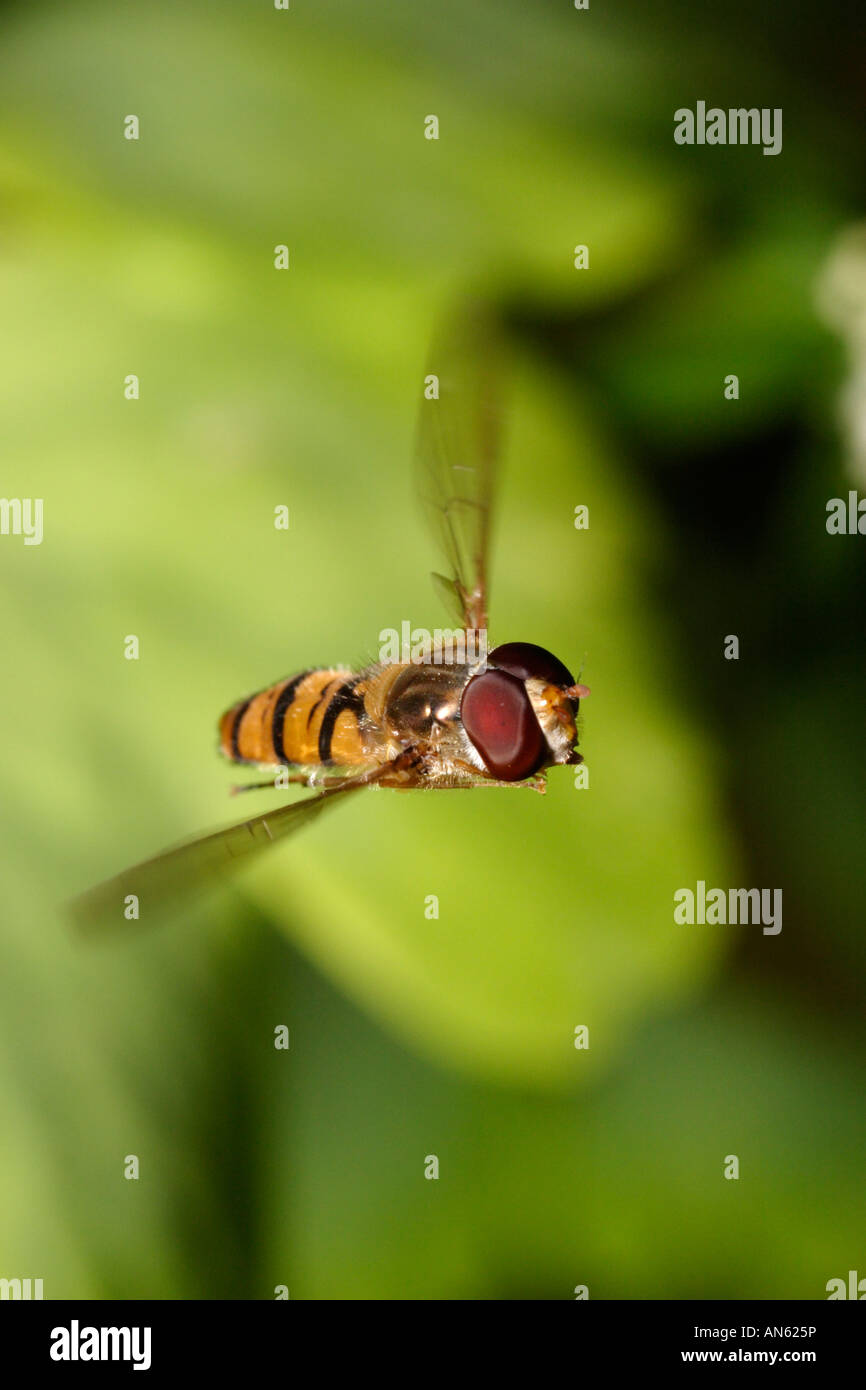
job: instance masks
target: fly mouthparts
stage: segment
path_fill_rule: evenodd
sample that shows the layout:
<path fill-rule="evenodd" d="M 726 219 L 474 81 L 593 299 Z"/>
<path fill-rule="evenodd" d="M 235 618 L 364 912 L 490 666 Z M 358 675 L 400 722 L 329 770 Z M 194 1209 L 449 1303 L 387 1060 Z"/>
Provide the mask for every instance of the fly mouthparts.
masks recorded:
<path fill-rule="evenodd" d="M 580 699 L 588 697 L 591 692 L 589 687 L 581 684 L 575 684 L 563 690 L 566 696 L 573 699 Z"/>

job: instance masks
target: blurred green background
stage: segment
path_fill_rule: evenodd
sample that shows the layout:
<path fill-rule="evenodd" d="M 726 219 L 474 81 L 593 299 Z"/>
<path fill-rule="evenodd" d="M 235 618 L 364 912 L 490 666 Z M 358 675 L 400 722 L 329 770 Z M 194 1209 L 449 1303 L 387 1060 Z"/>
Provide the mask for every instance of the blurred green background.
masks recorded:
<path fill-rule="evenodd" d="M 863 215 L 863 28 L 847 3 L 707 6 L 443 0 L 432 6 L 326 0 L 276 12 L 269 0 L 113 2 L 0 6 L 0 275 L 4 497 L 44 497 L 43 545 L 0 537 L 3 627 L 0 1044 L 0 1277 L 42 1277 L 46 1297 L 270 1298 L 284 1284 L 293 1298 L 570 1298 L 579 1283 L 595 1298 L 823 1298 L 827 1280 L 864 1266 L 863 791 L 863 539 L 826 535 L 825 502 L 857 485 L 836 420 L 847 350 L 816 312 L 817 288 L 840 235 Z M 518 359 L 494 552 L 491 641 L 536 640 L 582 671 L 594 694 L 582 708 L 588 790 L 559 769 L 546 796 L 366 794 L 269 856 L 180 925 L 93 947 L 71 939 L 57 903 L 145 854 L 253 809 L 225 795 L 236 774 L 215 755 L 215 719 L 236 698 L 310 664 L 370 660 L 383 627 L 443 623 L 427 572 L 439 565 L 413 505 L 409 462 L 430 334 L 453 298 L 484 290 L 512 324 Z M 784 151 L 675 146 L 673 110 L 696 103 L 783 108 Z M 673 924 L 673 892 L 696 883 L 783 888 L 784 931 Z M 740 661 L 722 659 L 726 634 L 740 635 Z M 140 116 L 140 141 L 123 139 L 125 115 Z M 291 269 L 273 270 L 276 244 L 290 246 Z M 739 1155 L 740 1181 L 723 1179 L 725 1155 Z M 573 269 L 575 244 L 590 246 L 590 269 Z M 123 399 L 126 374 L 140 376 L 140 400 Z M 276 505 L 290 507 L 290 531 L 273 529 Z M 291 1028 L 290 1051 L 274 1050 L 276 1025 Z M 123 660 L 124 636 L 135 633 L 141 660 Z M 125 1155 L 140 1158 L 139 1181 L 123 1179 Z M 590 506 L 589 531 L 572 527 L 578 503 Z M 439 142 L 423 139 L 426 115 L 439 116 Z M 424 1180 L 426 1155 L 439 1156 L 440 1180 Z"/>

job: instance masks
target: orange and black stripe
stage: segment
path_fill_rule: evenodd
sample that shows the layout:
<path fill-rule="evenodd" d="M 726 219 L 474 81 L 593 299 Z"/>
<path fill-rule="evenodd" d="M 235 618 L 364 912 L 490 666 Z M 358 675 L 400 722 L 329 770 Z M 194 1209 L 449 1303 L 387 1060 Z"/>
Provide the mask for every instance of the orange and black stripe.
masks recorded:
<path fill-rule="evenodd" d="M 359 727 L 364 708 L 364 698 L 357 688 L 363 679 L 362 675 L 355 675 L 343 682 L 331 699 L 323 715 L 318 738 L 319 764 L 331 764 L 341 760 L 333 756 L 337 721 L 347 711 L 355 721 L 355 728 Z M 348 734 L 348 729 L 343 732 Z"/>
<path fill-rule="evenodd" d="M 289 760 L 286 755 L 283 739 L 286 715 L 296 696 L 299 686 L 311 672 L 303 672 L 286 682 L 276 699 L 272 716 L 271 735 L 275 761 L 281 764 L 287 764 Z"/>
<path fill-rule="evenodd" d="M 235 704 L 220 720 L 220 749 L 232 761 L 265 765 L 358 764 L 369 760 L 363 745 L 361 721 L 364 707 L 362 695 L 357 689 L 362 677 L 345 670 L 316 669 L 303 672 Z"/>
<path fill-rule="evenodd" d="M 230 755 L 233 760 L 241 762 L 246 761 L 241 754 L 239 744 L 239 731 L 241 722 L 254 697 L 250 697 L 240 703 L 232 713 L 229 735 L 230 747 Z"/>

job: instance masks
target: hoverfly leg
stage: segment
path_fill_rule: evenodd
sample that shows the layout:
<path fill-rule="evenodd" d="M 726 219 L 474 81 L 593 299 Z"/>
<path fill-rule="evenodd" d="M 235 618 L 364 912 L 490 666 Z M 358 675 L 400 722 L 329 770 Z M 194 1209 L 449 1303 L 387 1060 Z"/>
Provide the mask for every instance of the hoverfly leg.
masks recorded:
<path fill-rule="evenodd" d="M 229 795 L 233 797 L 239 794 L 253 790 L 269 788 L 274 790 L 275 786 L 274 778 L 263 782 L 243 784 L 234 784 L 229 787 Z"/>
<path fill-rule="evenodd" d="M 240 784 L 233 784 L 229 789 L 229 795 L 234 796 L 244 792 L 260 789 L 282 790 L 287 786 L 293 784 L 305 785 L 310 788 L 316 788 L 340 784 L 345 779 L 341 777 L 319 777 L 317 772 L 288 774 L 282 770 L 267 780 L 254 783 Z"/>
<path fill-rule="evenodd" d="M 517 781 L 489 780 L 480 781 L 477 785 L 500 789 L 505 788 L 511 788 L 529 790 L 544 795 L 547 790 L 547 779 L 543 773 L 526 780 Z"/>
<path fill-rule="evenodd" d="M 371 774 L 371 779 L 385 786 L 403 789 L 427 785 L 426 750 L 420 745 L 412 745 L 404 749 L 388 762 Z"/>

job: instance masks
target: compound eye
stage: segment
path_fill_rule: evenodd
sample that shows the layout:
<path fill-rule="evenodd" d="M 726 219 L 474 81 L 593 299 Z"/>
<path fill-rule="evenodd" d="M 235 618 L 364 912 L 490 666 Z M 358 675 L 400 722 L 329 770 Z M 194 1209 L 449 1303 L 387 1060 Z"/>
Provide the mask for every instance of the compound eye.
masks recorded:
<path fill-rule="evenodd" d="M 511 642 L 499 646 L 489 653 L 487 659 L 488 665 L 510 673 L 522 680 L 535 678 L 558 687 L 572 687 L 575 683 L 573 677 L 566 667 L 551 653 L 538 645 L 522 642 Z"/>
<path fill-rule="evenodd" d="M 464 691 L 461 704 L 461 718 L 467 734 L 490 772 L 500 780 L 517 781 L 530 776 L 542 765 L 550 752 L 523 684 L 519 678 L 502 670 L 488 670 L 470 679 Z"/>

